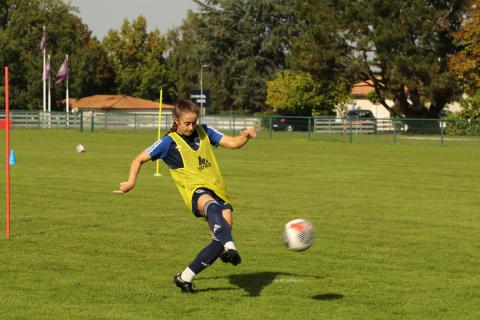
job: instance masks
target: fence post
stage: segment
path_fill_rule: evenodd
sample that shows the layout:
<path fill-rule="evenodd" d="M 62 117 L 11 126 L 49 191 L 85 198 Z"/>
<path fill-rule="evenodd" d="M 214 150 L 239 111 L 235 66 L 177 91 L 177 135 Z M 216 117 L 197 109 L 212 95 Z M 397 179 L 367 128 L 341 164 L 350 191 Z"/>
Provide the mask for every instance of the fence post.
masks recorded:
<path fill-rule="evenodd" d="M 232 120 L 232 125 L 233 123 L 232 128 L 232 136 L 236 135 L 235 134 L 235 115 L 233 115 Z"/>
<path fill-rule="evenodd" d="M 94 112 L 92 109 L 91 114 L 91 132 L 94 132 Z"/>
<path fill-rule="evenodd" d="M 273 132 L 272 127 L 272 116 L 269 116 L 269 137 L 271 141 L 272 137 L 272 130 Z"/>
<path fill-rule="evenodd" d="M 393 143 L 396 144 L 396 133 L 397 135 L 396 128 L 396 116 L 394 116 L 392 121 L 393 123 Z"/>
<path fill-rule="evenodd" d="M 308 117 L 308 140 L 311 140 L 311 123 L 312 117 Z"/>
<path fill-rule="evenodd" d="M 349 142 L 352 143 L 353 141 L 353 132 L 352 123 L 352 119 L 350 116 L 349 121 Z"/>
<path fill-rule="evenodd" d="M 135 112 L 134 117 L 134 132 L 137 133 L 137 115 Z"/>
<path fill-rule="evenodd" d="M 80 118 L 80 132 L 83 132 L 83 110 L 80 110 L 79 114 Z"/>
<path fill-rule="evenodd" d="M 441 117 L 440 120 L 440 125 L 441 141 L 441 145 L 444 145 L 444 124 L 443 117 Z"/>
<path fill-rule="evenodd" d="M 104 118 L 104 127 L 107 132 L 108 129 L 108 113 L 109 115 L 108 111 L 105 111 Z"/>

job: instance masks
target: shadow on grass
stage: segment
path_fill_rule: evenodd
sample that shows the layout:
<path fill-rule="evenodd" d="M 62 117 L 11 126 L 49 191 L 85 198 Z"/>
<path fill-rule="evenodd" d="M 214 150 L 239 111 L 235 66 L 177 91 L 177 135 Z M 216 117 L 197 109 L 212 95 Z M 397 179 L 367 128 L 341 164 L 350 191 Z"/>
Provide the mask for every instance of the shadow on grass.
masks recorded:
<path fill-rule="evenodd" d="M 311 299 L 324 301 L 337 300 L 341 299 L 345 296 L 344 295 L 336 293 L 327 293 L 323 294 L 317 295 L 313 297 Z"/>
<path fill-rule="evenodd" d="M 285 273 L 273 272 L 258 272 L 260 273 L 241 274 L 235 275 L 231 275 L 229 278 L 230 283 L 237 286 L 242 289 L 243 289 L 251 296 L 259 296 L 263 288 L 271 284 L 277 275 Z"/>
<path fill-rule="evenodd" d="M 260 296 L 262 290 L 276 280 L 277 276 L 286 276 L 291 277 L 288 279 L 277 279 L 277 282 L 290 283 L 300 283 L 306 280 L 304 278 L 315 279 L 321 279 L 325 276 L 317 276 L 303 275 L 281 272 L 255 272 L 257 273 L 239 274 L 231 275 L 227 277 L 230 283 L 245 291 L 250 297 L 255 297 Z M 212 288 L 210 289 L 197 290 L 201 292 L 227 290 L 227 288 Z M 220 279 L 226 277 L 216 276 L 208 277 L 198 279 L 199 281 L 209 279 Z M 239 289 L 230 288 L 230 290 L 237 290 Z"/>
<path fill-rule="evenodd" d="M 230 283 L 239 287 L 247 292 L 249 296 L 254 297 L 259 296 L 262 290 L 269 285 L 275 280 L 277 276 L 288 276 L 293 277 L 290 279 L 284 279 L 284 281 L 279 280 L 277 281 L 284 282 L 300 282 L 304 281 L 300 278 L 316 278 L 314 279 L 324 278 L 321 276 L 304 276 L 295 274 L 280 272 L 259 272 L 257 273 L 231 275 L 229 278 Z"/>

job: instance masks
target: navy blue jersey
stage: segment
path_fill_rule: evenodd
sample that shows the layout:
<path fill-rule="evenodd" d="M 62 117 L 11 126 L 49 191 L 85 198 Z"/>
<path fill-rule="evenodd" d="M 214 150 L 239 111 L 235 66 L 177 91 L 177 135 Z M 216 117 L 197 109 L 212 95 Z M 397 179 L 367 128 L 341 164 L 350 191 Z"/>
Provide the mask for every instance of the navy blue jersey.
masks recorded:
<path fill-rule="evenodd" d="M 169 168 L 174 169 L 183 168 L 184 164 L 175 142 L 171 137 L 167 135 L 153 144 L 145 150 L 151 157 L 152 160 L 162 159 L 167 164 Z M 205 124 L 201 125 L 207 134 L 211 145 L 217 147 L 219 144 L 223 134 Z M 200 138 L 196 129 L 193 134 L 189 136 L 181 136 L 193 150 L 198 150 L 200 142 Z"/>

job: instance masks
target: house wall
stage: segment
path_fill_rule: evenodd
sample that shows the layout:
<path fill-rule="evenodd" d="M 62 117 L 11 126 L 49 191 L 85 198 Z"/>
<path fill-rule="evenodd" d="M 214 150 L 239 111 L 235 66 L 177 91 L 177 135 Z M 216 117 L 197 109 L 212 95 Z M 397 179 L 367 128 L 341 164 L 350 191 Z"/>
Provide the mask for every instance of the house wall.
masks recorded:
<path fill-rule="evenodd" d="M 375 118 L 391 118 L 390 114 L 384 106 L 380 104 L 374 104 L 366 98 L 356 98 L 351 100 L 351 102 L 347 106 L 347 111 L 354 109 L 363 109 L 370 110 L 374 114 Z M 460 105 L 457 101 L 453 103 L 449 104 L 444 108 L 451 112 L 457 112 L 461 111 Z M 393 105 L 393 101 L 389 100 L 385 100 L 388 105 Z M 337 112 L 337 116 L 343 116 Z"/>
<path fill-rule="evenodd" d="M 390 113 L 385 109 L 383 105 L 379 104 L 373 104 L 372 102 L 365 98 L 355 98 L 351 100 L 351 101 L 347 106 L 347 111 L 354 109 L 361 109 L 370 110 L 374 114 L 375 118 L 390 118 Z M 343 116 L 338 110 L 337 111 L 337 116 Z M 389 100 L 385 101 L 389 104 L 393 104 L 393 102 Z"/>

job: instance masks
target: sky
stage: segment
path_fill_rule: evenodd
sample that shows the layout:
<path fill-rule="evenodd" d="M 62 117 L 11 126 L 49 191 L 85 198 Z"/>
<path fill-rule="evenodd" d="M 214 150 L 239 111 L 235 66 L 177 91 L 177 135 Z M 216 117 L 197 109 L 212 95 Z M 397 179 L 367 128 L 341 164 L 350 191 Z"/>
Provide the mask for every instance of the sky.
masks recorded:
<path fill-rule="evenodd" d="M 79 15 L 84 23 L 87 24 L 92 33 L 100 40 L 107 34 L 109 29 L 114 29 L 119 30 L 125 17 L 130 21 L 142 14 L 147 20 L 147 27 L 148 32 L 157 27 L 163 35 L 170 28 L 181 25 L 186 15 L 188 9 L 195 10 L 198 6 L 191 0 L 94 0 L 64 0 L 79 9 Z"/>

